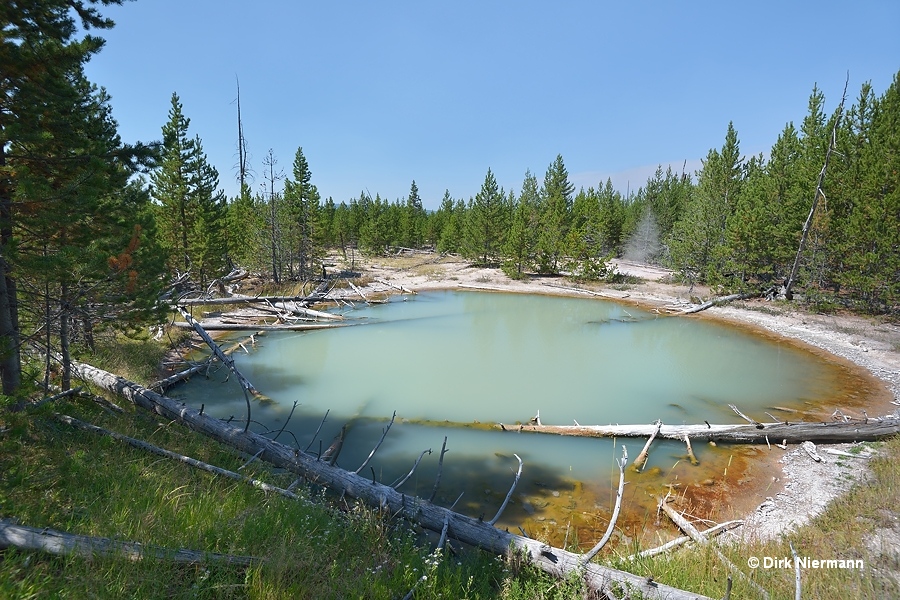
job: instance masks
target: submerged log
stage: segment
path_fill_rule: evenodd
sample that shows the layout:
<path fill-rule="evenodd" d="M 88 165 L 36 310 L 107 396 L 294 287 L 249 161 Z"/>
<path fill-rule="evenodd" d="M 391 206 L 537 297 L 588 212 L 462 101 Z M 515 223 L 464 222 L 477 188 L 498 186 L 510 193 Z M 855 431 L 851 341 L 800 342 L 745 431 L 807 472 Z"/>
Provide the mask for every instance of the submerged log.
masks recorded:
<path fill-rule="evenodd" d="M 870 419 L 866 422 L 819 422 L 761 423 L 757 426 L 740 424 L 663 425 L 657 435 L 662 438 L 683 440 L 685 435 L 693 439 L 720 443 L 765 444 L 768 437 L 785 441 L 782 443 L 799 444 L 809 440 L 818 443 L 849 443 L 859 441 L 876 441 L 900 433 L 900 419 L 886 417 L 880 420 Z M 525 424 L 516 428 L 515 431 L 586 437 L 647 437 L 653 434 L 657 425 L 623 425 L 589 426 L 537 425 Z M 509 431 L 498 424 L 493 428 Z"/>
<path fill-rule="evenodd" d="M 577 572 L 593 591 L 607 591 L 615 584 L 639 592 L 646 598 L 665 598 L 673 600 L 695 599 L 704 597 L 652 581 L 647 578 L 594 563 L 581 565 L 580 555 L 546 545 L 541 542 L 501 530 L 479 519 L 472 518 L 435 505 L 421 498 L 407 496 L 390 487 L 337 467 L 298 450 L 268 439 L 256 433 L 236 427 L 100 369 L 76 362 L 73 367 L 81 377 L 109 391 L 123 396 L 138 406 L 184 425 L 252 456 L 259 454 L 260 459 L 304 477 L 317 484 L 326 486 L 420 525 L 434 532 L 442 532 L 447 522 L 447 536 L 496 554 L 514 553 L 522 555 L 540 569 L 554 576 L 563 578 Z"/>

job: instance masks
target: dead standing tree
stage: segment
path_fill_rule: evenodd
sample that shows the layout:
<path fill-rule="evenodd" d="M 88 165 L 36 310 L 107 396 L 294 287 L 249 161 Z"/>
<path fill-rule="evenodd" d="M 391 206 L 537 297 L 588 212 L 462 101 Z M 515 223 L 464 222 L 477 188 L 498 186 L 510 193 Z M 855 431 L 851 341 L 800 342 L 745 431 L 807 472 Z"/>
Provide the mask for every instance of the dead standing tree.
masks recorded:
<path fill-rule="evenodd" d="M 809 214 L 804 224 L 798 249 L 791 271 L 782 289 L 782 295 L 788 300 L 792 300 L 792 288 L 796 280 L 802 253 L 816 210 L 820 198 L 826 198 L 823 186 L 831 154 L 835 151 L 837 131 L 842 115 L 847 93 L 848 76 L 845 85 L 841 102 L 837 111 L 832 131 L 831 140 L 825 156 L 824 163 L 818 177 L 814 196 Z"/>

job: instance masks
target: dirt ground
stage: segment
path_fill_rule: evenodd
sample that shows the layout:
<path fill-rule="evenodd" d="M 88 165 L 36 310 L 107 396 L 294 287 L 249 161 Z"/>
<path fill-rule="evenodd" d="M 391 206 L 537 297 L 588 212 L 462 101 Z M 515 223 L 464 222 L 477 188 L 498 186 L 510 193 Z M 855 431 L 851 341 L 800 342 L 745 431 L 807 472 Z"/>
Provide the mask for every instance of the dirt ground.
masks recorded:
<path fill-rule="evenodd" d="M 758 332 L 797 344 L 851 369 L 875 391 L 855 400 L 846 413 L 857 418 L 863 410 L 871 418 L 897 412 L 900 393 L 900 327 L 894 323 L 847 314 L 810 314 L 781 303 L 753 300 L 712 308 L 690 318 L 714 319 L 753 329 Z M 663 269 L 622 261 L 615 263 L 619 273 L 631 276 L 622 284 L 576 284 L 563 277 L 532 277 L 521 280 L 510 279 L 500 269 L 475 267 L 457 258 L 422 253 L 387 258 L 357 259 L 352 266 L 365 294 L 398 293 L 390 284 L 416 291 L 468 288 L 515 292 L 581 296 L 588 294 L 661 310 L 687 306 L 694 300 L 710 298 L 709 289 L 672 284 L 671 273 Z M 822 462 L 814 462 L 801 448 L 771 449 L 766 458 L 772 469 L 771 495 L 759 506 L 743 507 L 748 513 L 741 535 L 747 538 L 771 538 L 807 521 L 822 510 L 833 499 L 867 477 L 866 459 L 841 459 L 826 452 L 827 448 L 847 451 L 851 445 L 818 446 Z M 357 293 L 348 288 L 344 292 L 349 298 Z M 344 268 L 336 262 L 332 270 Z"/>

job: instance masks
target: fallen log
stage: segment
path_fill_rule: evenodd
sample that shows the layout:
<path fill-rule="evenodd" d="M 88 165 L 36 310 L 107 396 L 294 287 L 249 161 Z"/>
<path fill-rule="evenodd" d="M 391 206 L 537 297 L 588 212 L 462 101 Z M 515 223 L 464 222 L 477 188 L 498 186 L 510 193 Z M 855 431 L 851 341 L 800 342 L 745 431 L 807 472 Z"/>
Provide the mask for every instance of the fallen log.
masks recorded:
<path fill-rule="evenodd" d="M 278 309 L 288 312 L 295 315 L 309 317 L 316 319 L 337 320 L 342 320 L 345 318 L 341 315 L 319 311 L 304 307 L 294 304 L 290 305 L 285 302 L 275 302 L 271 304 Z"/>
<path fill-rule="evenodd" d="M 578 572 L 590 589 L 600 592 L 608 591 L 614 584 L 639 592 L 646 598 L 666 598 L 672 600 L 702 599 L 706 597 L 658 583 L 647 578 L 594 563 L 582 565 L 580 555 L 546 545 L 538 541 L 501 530 L 483 521 L 435 505 L 421 498 L 407 496 L 386 485 L 334 466 L 298 450 L 273 441 L 251 431 L 236 427 L 100 369 L 77 362 L 72 367 L 80 376 L 110 392 L 119 394 L 140 407 L 179 423 L 252 456 L 259 454 L 260 459 L 301 476 L 316 484 L 325 486 L 385 511 L 409 520 L 435 532 L 442 532 L 447 522 L 447 536 L 496 554 L 519 554 L 547 573 L 562 578 Z"/>
<path fill-rule="evenodd" d="M 237 369 L 233 359 L 224 353 L 215 341 L 209 336 L 205 330 L 183 307 L 179 306 L 178 309 L 187 323 L 203 340 L 209 347 L 215 356 L 235 374 L 244 391 L 256 396 L 261 395 L 258 391 Z M 248 424 L 249 422 L 249 413 L 248 415 Z"/>
<path fill-rule="evenodd" d="M 200 323 L 201 327 L 207 331 L 306 331 L 342 327 L 353 325 L 358 323 L 319 323 L 287 324 L 269 325 L 265 324 L 239 323 L 230 324 L 226 323 Z M 185 329 L 194 329 L 190 324 L 182 322 L 175 322 L 172 326 Z"/>
<path fill-rule="evenodd" d="M 413 290 L 409 289 L 404 286 L 392 283 L 382 279 L 376 279 L 375 281 L 391 288 L 399 291 L 403 293 L 415 295 L 418 293 Z"/>
<path fill-rule="evenodd" d="M 668 497 L 660 499 L 659 508 L 663 510 L 677 526 L 695 542 L 700 545 L 707 545 L 709 540 L 703 535 L 686 519 L 671 507 L 667 504 Z M 722 563 L 727 567 L 729 571 L 736 573 L 749 584 L 757 590 L 767 600 L 769 596 L 768 592 L 751 579 L 724 555 L 714 544 L 711 548 Z"/>
<path fill-rule="evenodd" d="M 40 551 L 58 555 L 79 555 L 87 557 L 97 556 L 126 558 L 135 561 L 153 558 L 185 563 L 220 563 L 246 567 L 261 560 L 256 558 L 247 556 L 236 556 L 182 549 L 175 550 L 133 542 L 126 542 L 105 538 L 73 534 L 46 528 L 37 528 L 20 525 L 8 519 L 0 519 L 0 549 L 10 547 L 26 551 Z"/>
<path fill-rule="evenodd" d="M 683 440 L 685 435 L 695 440 L 712 441 L 718 443 L 765 444 L 767 437 L 783 440 L 783 443 L 798 444 L 808 441 L 819 443 L 850 443 L 860 441 L 877 441 L 900 433 L 900 419 L 884 417 L 880 420 L 870 419 L 866 422 L 819 422 L 761 423 L 757 426 L 741 424 L 663 425 L 658 434 L 661 438 Z M 515 431 L 587 437 L 649 437 L 655 429 L 656 425 L 609 425 L 605 426 L 569 425 L 541 425 L 523 424 L 513 429 L 496 424 L 493 428 L 505 431 Z"/>
<path fill-rule="evenodd" d="M 754 292 L 752 293 L 745 293 L 729 295 L 711 300 L 704 303 L 681 311 L 681 314 L 693 314 L 707 309 L 711 307 L 727 303 L 738 300 L 747 299 L 759 296 L 760 292 Z"/>
<path fill-rule="evenodd" d="M 131 437 L 84 422 L 67 415 L 58 414 L 57 417 L 60 421 L 86 431 L 110 437 L 139 449 L 183 463 L 195 468 L 247 484 L 268 493 L 275 493 L 294 500 L 301 500 L 301 498 L 292 492 L 252 478 L 246 477 L 235 472 L 203 462 L 188 456 L 182 455 Z"/>

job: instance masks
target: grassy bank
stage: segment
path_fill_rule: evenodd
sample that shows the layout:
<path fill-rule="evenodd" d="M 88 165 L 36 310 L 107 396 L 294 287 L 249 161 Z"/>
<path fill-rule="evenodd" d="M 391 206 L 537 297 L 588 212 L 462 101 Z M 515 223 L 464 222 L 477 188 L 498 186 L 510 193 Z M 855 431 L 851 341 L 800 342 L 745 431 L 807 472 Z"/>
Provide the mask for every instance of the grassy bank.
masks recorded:
<path fill-rule="evenodd" d="M 24 525 L 162 546 L 260 558 L 252 567 L 176 564 L 168 560 L 60 557 L 9 550 L 0 551 L 0 598 L 401 598 L 415 588 L 414 598 L 583 598 L 585 593 L 578 581 L 558 582 L 528 567 L 508 564 L 486 553 L 461 549 L 459 555 L 434 557 L 434 541 L 407 524 L 385 518 L 366 507 L 326 497 L 321 489 L 299 486 L 300 501 L 269 495 L 249 486 L 203 472 L 61 423 L 53 413 L 63 413 L 234 471 L 247 461 L 235 451 L 126 405 L 124 414 L 113 413 L 87 400 L 64 400 L 24 413 L 0 412 L 0 518 L 14 518 Z M 896 559 L 886 558 L 869 541 L 899 528 L 895 509 L 900 503 L 900 439 L 881 444 L 880 455 L 870 460 L 875 479 L 831 505 L 817 520 L 789 536 L 800 555 L 818 559 L 862 559 L 865 569 L 808 569 L 803 572 L 804 598 L 879 598 L 900 596 L 900 590 L 889 576 L 899 570 Z M 728 572 L 711 550 L 685 548 L 665 556 L 630 563 L 615 557 L 632 551 L 621 547 L 603 558 L 626 570 L 713 597 L 722 597 Z M 749 569 L 749 557 L 790 557 L 787 541 L 722 547 L 732 562 L 777 598 L 794 598 L 794 571 L 786 568 Z M 150 381 L 165 348 L 153 343 L 119 340 L 91 360 L 139 381 Z M 274 471 L 257 461 L 240 472 L 286 488 L 295 477 Z M 735 574 L 733 597 L 760 597 Z"/>

